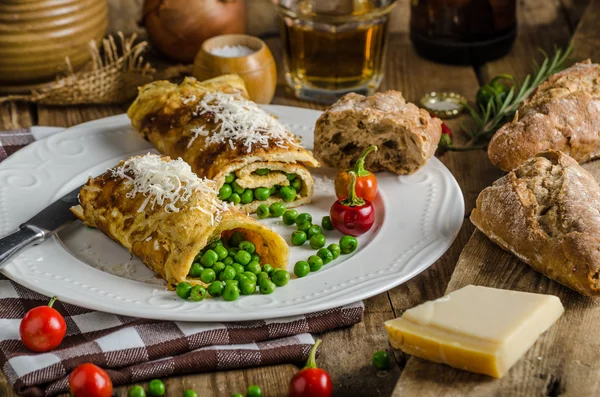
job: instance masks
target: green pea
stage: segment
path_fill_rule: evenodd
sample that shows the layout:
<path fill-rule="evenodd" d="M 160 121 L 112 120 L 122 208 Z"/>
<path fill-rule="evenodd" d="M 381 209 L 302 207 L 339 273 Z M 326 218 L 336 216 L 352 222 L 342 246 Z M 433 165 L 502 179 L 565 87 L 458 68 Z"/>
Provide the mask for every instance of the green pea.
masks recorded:
<path fill-rule="evenodd" d="M 340 256 L 341 250 L 339 245 L 335 243 L 331 243 L 327 248 L 332 254 L 333 260 L 337 259 Z"/>
<path fill-rule="evenodd" d="M 235 278 L 233 279 L 241 283 L 242 280 L 246 280 L 249 278 L 243 273 L 237 273 Z"/>
<path fill-rule="evenodd" d="M 344 254 L 349 254 L 355 251 L 358 245 L 358 242 L 356 238 L 352 236 L 344 235 L 346 236 L 341 237 L 339 245 L 340 245 L 341 251 Z"/>
<path fill-rule="evenodd" d="M 250 385 L 247 390 L 246 395 L 246 397 L 263 397 L 263 395 L 262 391 L 260 387 L 256 385 Z"/>
<path fill-rule="evenodd" d="M 145 397 L 146 395 L 144 388 L 141 386 L 137 385 L 132 387 L 128 390 L 128 397 Z"/>
<path fill-rule="evenodd" d="M 276 202 L 271 204 L 269 208 L 270 210 L 271 216 L 276 217 L 280 217 L 285 213 L 286 209 L 285 205 L 280 202 Z"/>
<path fill-rule="evenodd" d="M 222 296 L 224 300 L 229 301 L 234 301 L 238 299 L 240 294 L 240 290 L 238 286 L 233 284 L 226 284 L 224 288 Z"/>
<path fill-rule="evenodd" d="M 234 393 L 236 394 L 233 394 L 229 397 L 244 397 L 243 394 L 239 393 Z"/>
<path fill-rule="evenodd" d="M 218 255 L 215 251 L 211 250 L 207 250 L 203 255 L 201 259 L 201 264 L 205 267 L 212 267 L 216 261 L 220 260 Z"/>
<path fill-rule="evenodd" d="M 187 390 L 185 390 L 183 394 L 183 397 L 198 397 L 197 393 L 193 390 L 189 389 Z"/>
<path fill-rule="evenodd" d="M 373 366 L 377 369 L 382 370 L 388 369 L 389 368 L 390 360 L 388 353 L 385 351 L 378 351 L 373 354 L 371 362 Z"/>
<path fill-rule="evenodd" d="M 202 256 L 204 253 L 205 252 L 201 251 L 195 256 L 193 263 L 200 263 Z"/>
<path fill-rule="evenodd" d="M 227 266 L 228 264 L 229 266 L 231 265 L 235 262 L 234 261 L 233 257 L 229 256 L 227 258 L 223 259 L 222 263 Z"/>
<path fill-rule="evenodd" d="M 269 264 L 264 264 L 262 267 L 262 271 L 265 272 L 271 277 L 274 270 L 274 268 Z"/>
<path fill-rule="evenodd" d="M 259 288 L 261 294 L 270 294 L 275 291 L 276 287 L 276 285 L 273 281 L 269 280 L 264 280 L 264 279 L 260 281 Z"/>
<path fill-rule="evenodd" d="M 198 302 L 203 300 L 205 297 L 207 293 L 204 287 L 200 286 L 201 285 L 196 285 L 191 289 L 190 296 L 190 300 Z"/>
<path fill-rule="evenodd" d="M 307 239 L 307 235 L 304 231 L 297 230 L 292 233 L 291 240 L 292 244 L 296 246 L 301 246 L 305 243 Z"/>
<path fill-rule="evenodd" d="M 236 177 L 235 173 L 229 173 L 225 178 L 225 183 L 230 184 L 234 182 L 236 178 Z"/>
<path fill-rule="evenodd" d="M 279 186 L 276 185 L 272 186 L 269 190 L 270 195 L 272 196 L 278 192 L 278 187 Z"/>
<path fill-rule="evenodd" d="M 262 176 L 266 175 L 270 173 L 270 170 L 267 168 L 263 168 L 261 169 L 256 169 L 255 172 L 258 175 Z"/>
<path fill-rule="evenodd" d="M 223 245 L 222 241 L 219 239 L 216 240 L 210 243 L 207 247 L 209 249 L 215 250 L 216 247 L 221 246 Z"/>
<path fill-rule="evenodd" d="M 293 180 L 290 185 L 294 190 L 299 191 L 302 187 L 302 180 L 299 178 L 297 178 Z"/>
<path fill-rule="evenodd" d="M 244 272 L 245 270 L 244 266 L 238 263 L 234 263 L 230 266 L 235 269 L 236 274 L 240 274 Z"/>
<path fill-rule="evenodd" d="M 246 266 L 246 271 L 250 272 L 254 274 L 257 274 L 261 272 L 261 267 L 259 263 L 260 262 L 252 261 Z"/>
<path fill-rule="evenodd" d="M 220 245 L 216 247 L 215 246 L 214 251 L 217 255 L 219 260 L 221 260 L 225 259 L 228 255 L 228 251 L 224 246 Z"/>
<path fill-rule="evenodd" d="M 307 261 L 297 261 L 294 267 L 294 273 L 298 278 L 304 277 L 309 274 L 310 270 L 310 267 Z"/>
<path fill-rule="evenodd" d="M 212 282 L 216 279 L 216 272 L 212 269 L 204 269 L 201 274 L 200 278 L 202 282 L 208 284 Z"/>
<path fill-rule="evenodd" d="M 225 184 L 219 189 L 218 198 L 222 200 L 226 200 L 230 197 L 233 192 L 231 187 L 229 184 Z"/>
<path fill-rule="evenodd" d="M 319 233 L 312 236 L 309 241 L 310 243 L 310 247 L 314 249 L 319 249 L 325 246 L 326 242 L 326 238 L 323 234 Z"/>
<path fill-rule="evenodd" d="M 230 285 L 234 286 L 239 287 L 239 281 L 234 279 L 230 280 L 224 280 L 225 286 Z"/>
<path fill-rule="evenodd" d="M 312 225 L 312 221 L 313 219 L 311 215 L 307 213 L 301 213 L 295 218 L 295 222 L 297 225 L 304 222 L 310 222 Z"/>
<path fill-rule="evenodd" d="M 330 216 L 324 216 L 322 219 L 321 226 L 322 224 L 323 229 L 328 230 L 334 230 L 334 228 L 332 224 Z"/>
<path fill-rule="evenodd" d="M 237 274 L 235 268 L 231 266 L 226 266 L 224 270 L 220 273 L 219 278 L 219 280 L 223 281 L 228 280 L 233 280 Z"/>
<path fill-rule="evenodd" d="M 254 189 L 254 196 L 257 200 L 262 201 L 263 201 L 267 200 L 270 196 L 270 189 L 268 188 L 261 187 Z"/>
<path fill-rule="evenodd" d="M 329 263 L 333 260 L 333 255 L 331 251 L 330 251 L 326 248 L 322 248 L 318 250 L 317 255 L 318 256 L 323 260 L 323 264 L 325 265 Z"/>
<path fill-rule="evenodd" d="M 153 397 L 159 397 L 164 395 L 165 393 L 165 388 L 164 384 L 161 380 L 157 379 L 156 379 L 149 381 L 148 388 L 148 394 Z"/>
<path fill-rule="evenodd" d="M 213 297 L 218 297 L 222 295 L 224 287 L 224 283 L 221 281 L 215 281 L 208 286 L 208 293 Z"/>
<path fill-rule="evenodd" d="M 297 219 L 298 214 L 297 210 L 293 209 L 291 209 L 285 211 L 282 217 L 283 223 L 287 225 L 292 225 L 294 224 L 296 219 Z"/>
<path fill-rule="evenodd" d="M 291 187 L 287 186 L 285 186 L 280 189 L 279 194 L 282 199 L 286 202 L 290 202 L 294 200 L 296 197 L 296 190 Z"/>
<path fill-rule="evenodd" d="M 233 192 L 241 196 L 242 194 L 246 189 L 240 186 L 237 182 L 233 182 L 231 185 Z"/>
<path fill-rule="evenodd" d="M 312 225 L 308 230 L 307 233 L 307 237 L 310 239 L 312 236 L 323 233 L 322 232 L 322 230 L 320 226 L 316 225 Z"/>
<path fill-rule="evenodd" d="M 189 274 L 191 277 L 196 278 L 200 277 L 201 274 L 204 269 L 205 268 L 198 263 L 193 263 L 193 264 L 190 269 Z"/>
<path fill-rule="evenodd" d="M 255 261 L 259 263 L 260 263 L 261 258 L 260 257 L 257 253 L 253 253 L 251 257 L 251 261 Z"/>
<path fill-rule="evenodd" d="M 306 221 L 299 223 L 296 225 L 296 229 L 300 231 L 302 231 L 306 233 L 310 228 L 312 225 L 309 221 Z"/>
<path fill-rule="evenodd" d="M 297 175 L 298 174 L 292 173 L 287 173 L 286 176 L 289 181 L 294 181 L 292 180 L 296 179 Z"/>
<path fill-rule="evenodd" d="M 246 189 L 241 195 L 240 194 L 241 202 L 245 204 L 251 203 L 254 199 L 254 194 L 252 189 Z"/>
<path fill-rule="evenodd" d="M 211 269 L 213 270 L 216 276 L 217 277 L 218 277 L 220 273 L 224 270 L 227 265 L 223 262 L 216 262 Z M 225 260 L 224 261 L 228 259 L 232 259 L 230 258 L 225 258 Z M 229 264 L 230 266 L 233 262 L 230 264 Z"/>
<path fill-rule="evenodd" d="M 285 286 L 289 281 L 290 280 L 290 276 L 288 271 L 282 269 L 278 269 L 276 270 L 275 270 L 272 277 L 272 281 L 279 287 Z"/>
<path fill-rule="evenodd" d="M 235 247 L 229 247 L 228 250 L 228 257 L 235 257 L 235 255 L 239 250 L 239 248 Z"/>
<path fill-rule="evenodd" d="M 229 243 L 230 247 L 238 247 L 241 242 L 246 240 L 245 239 L 244 235 L 241 232 L 237 231 L 230 236 Z"/>
<path fill-rule="evenodd" d="M 269 274 L 263 271 L 258 274 L 257 275 L 257 285 L 260 285 L 260 282 L 263 280 L 269 280 Z"/>
<path fill-rule="evenodd" d="M 257 274 L 256 274 L 248 270 L 244 272 L 244 275 L 249 279 L 255 282 L 257 282 Z M 260 272 L 261 271 L 257 272 L 260 273 Z"/>
<path fill-rule="evenodd" d="M 240 281 L 240 288 L 239 286 L 242 295 L 253 295 L 256 290 L 256 282 L 247 278 L 245 279 Z"/>
<path fill-rule="evenodd" d="M 179 283 L 178 283 L 176 287 L 176 293 L 180 298 L 185 299 L 189 298 L 192 287 L 190 283 L 184 281 Z"/>
<path fill-rule="evenodd" d="M 241 198 L 239 194 L 235 193 L 234 193 L 229 197 L 229 201 L 233 203 L 235 205 L 239 204 L 241 202 Z"/>
<path fill-rule="evenodd" d="M 320 257 L 315 255 L 311 255 L 308 259 L 308 263 L 312 272 L 315 272 L 321 269 L 323 265 L 323 261 Z"/>
<path fill-rule="evenodd" d="M 256 248 L 254 244 L 252 242 L 248 241 L 244 241 L 239 244 L 239 249 L 245 251 L 250 254 L 254 254 L 256 250 Z"/>
<path fill-rule="evenodd" d="M 235 255 L 235 261 L 240 264 L 244 266 L 248 264 L 251 260 L 251 254 L 246 251 L 240 249 Z"/>
<path fill-rule="evenodd" d="M 270 216 L 270 212 L 269 207 L 265 204 L 261 204 L 257 207 L 256 212 L 256 213 L 259 219 L 264 219 L 269 217 Z"/>

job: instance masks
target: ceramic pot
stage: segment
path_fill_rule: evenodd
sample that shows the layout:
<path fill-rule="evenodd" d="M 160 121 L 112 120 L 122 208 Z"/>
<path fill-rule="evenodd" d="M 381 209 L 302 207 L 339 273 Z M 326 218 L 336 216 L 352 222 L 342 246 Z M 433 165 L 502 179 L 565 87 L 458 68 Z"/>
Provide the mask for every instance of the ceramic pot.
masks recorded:
<path fill-rule="evenodd" d="M 0 5 L 0 84 L 7 85 L 33 84 L 54 79 L 57 73 L 66 71 L 66 57 L 69 57 L 72 66 L 75 71 L 89 60 L 88 42 L 92 40 L 99 42 L 106 32 L 108 7 L 106 0 L 1 0 Z"/>

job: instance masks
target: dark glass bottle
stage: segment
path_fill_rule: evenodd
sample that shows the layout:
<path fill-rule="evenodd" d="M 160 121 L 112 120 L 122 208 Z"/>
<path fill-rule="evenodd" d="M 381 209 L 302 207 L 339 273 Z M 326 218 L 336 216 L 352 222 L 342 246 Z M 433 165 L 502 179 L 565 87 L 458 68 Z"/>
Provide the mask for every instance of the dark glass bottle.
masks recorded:
<path fill-rule="evenodd" d="M 510 49 L 514 41 L 516 33 L 516 0 L 411 0 L 411 39 L 415 48 L 419 54 L 427 58 L 438 62 L 456 64 L 479 64 L 505 55 Z"/>

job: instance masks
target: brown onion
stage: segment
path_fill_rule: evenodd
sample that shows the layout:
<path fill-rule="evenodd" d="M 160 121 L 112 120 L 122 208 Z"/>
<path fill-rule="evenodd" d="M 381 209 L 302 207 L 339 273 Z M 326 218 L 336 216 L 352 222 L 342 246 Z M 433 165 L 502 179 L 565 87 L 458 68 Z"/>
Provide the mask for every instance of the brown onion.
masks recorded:
<path fill-rule="evenodd" d="M 142 22 L 146 28 L 153 45 L 160 51 L 172 59 L 180 62 L 191 63 L 204 40 L 221 34 L 244 33 L 245 29 L 245 7 L 244 0 L 145 0 L 143 10 L 143 17 Z"/>

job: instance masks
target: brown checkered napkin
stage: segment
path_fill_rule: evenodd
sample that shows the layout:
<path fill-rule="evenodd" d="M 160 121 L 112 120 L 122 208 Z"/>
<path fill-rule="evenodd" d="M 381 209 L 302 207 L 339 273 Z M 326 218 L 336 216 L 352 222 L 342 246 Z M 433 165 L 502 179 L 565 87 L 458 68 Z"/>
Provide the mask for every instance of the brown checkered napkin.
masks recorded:
<path fill-rule="evenodd" d="M 298 363 L 305 361 L 314 340 L 311 334 L 349 326 L 362 321 L 364 307 L 362 303 L 300 316 L 277 319 L 235 323 L 191 323 L 148 320 L 115 315 L 86 309 L 58 301 L 54 306 L 65 318 L 67 325 L 67 335 L 58 349 L 47 353 L 35 354 L 24 347 L 19 336 L 19 323 L 25 313 L 33 307 L 47 304 L 48 298 L 18 285 L 0 274 L 0 368 L 16 392 L 28 396 L 49 396 L 68 390 L 68 375 L 79 363 L 92 362 L 106 369 L 115 385 L 128 384 L 148 379 L 178 374 L 192 373 L 293 362 Z M 0 160 L 34 140 L 29 130 L 0 132 Z"/>

